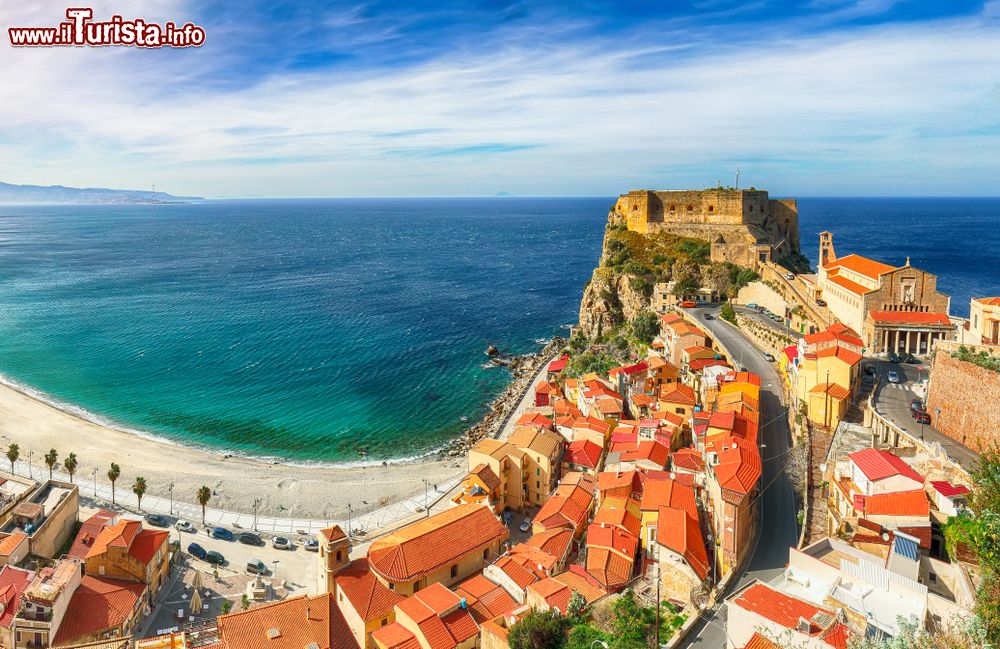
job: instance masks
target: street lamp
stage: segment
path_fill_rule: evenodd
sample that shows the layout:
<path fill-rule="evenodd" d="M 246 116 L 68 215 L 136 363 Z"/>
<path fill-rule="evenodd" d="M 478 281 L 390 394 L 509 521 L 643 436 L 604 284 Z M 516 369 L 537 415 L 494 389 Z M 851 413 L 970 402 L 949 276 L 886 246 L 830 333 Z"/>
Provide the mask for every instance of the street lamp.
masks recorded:
<path fill-rule="evenodd" d="M 97 475 L 98 469 L 95 467 L 92 472 L 94 483 L 94 496 L 96 499 L 97 493 Z"/>
<path fill-rule="evenodd" d="M 168 485 L 169 499 L 169 511 L 171 516 L 173 516 L 172 501 L 172 494 L 174 486 L 173 481 Z"/>
<path fill-rule="evenodd" d="M 273 560 L 272 563 L 274 567 L 272 571 L 272 578 L 276 580 L 277 573 L 277 569 L 279 562 L 279 560 Z"/>
<path fill-rule="evenodd" d="M 29 479 L 33 479 L 32 472 L 32 463 L 33 451 L 29 450 L 28 454 L 29 468 Z"/>
<path fill-rule="evenodd" d="M 253 503 L 254 519 L 253 528 L 255 532 L 258 531 L 258 508 L 262 501 L 262 498 L 254 498 Z"/>

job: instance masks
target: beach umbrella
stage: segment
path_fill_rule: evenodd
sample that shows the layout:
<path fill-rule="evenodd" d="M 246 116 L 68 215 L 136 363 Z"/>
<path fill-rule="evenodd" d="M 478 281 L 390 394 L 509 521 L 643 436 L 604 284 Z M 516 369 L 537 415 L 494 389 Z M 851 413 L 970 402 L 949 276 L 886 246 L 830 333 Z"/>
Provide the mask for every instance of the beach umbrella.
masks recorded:
<path fill-rule="evenodd" d="M 194 614 L 200 613 L 202 608 L 202 604 L 201 597 L 199 592 L 196 588 L 192 594 L 190 605 L 191 613 Z"/>
<path fill-rule="evenodd" d="M 200 571 L 196 570 L 192 583 L 192 587 L 197 591 L 199 589 L 203 587 L 203 582 L 202 575 Z"/>

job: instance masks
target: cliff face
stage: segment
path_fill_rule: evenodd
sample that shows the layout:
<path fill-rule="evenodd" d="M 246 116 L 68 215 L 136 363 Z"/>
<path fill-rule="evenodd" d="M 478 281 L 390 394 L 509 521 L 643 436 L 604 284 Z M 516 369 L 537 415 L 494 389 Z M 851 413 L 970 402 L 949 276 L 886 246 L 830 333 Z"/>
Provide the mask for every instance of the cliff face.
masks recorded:
<path fill-rule="evenodd" d="M 643 290 L 635 288 L 629 276 L 625 273 L 607 265 L 610 254 L 608 248 L 610 230 L 606 231 L 602 246 L 602 252 L 599 267 L 595 269 L 582 297 L 579 316 L 579 325 L 584 336 L 591 337 L 599 332 L 606 333 L 613 327 L 632 320 L 642 312 L 650 307 L 651 300 Z M 609 224 L 616 225 L 615 214 L 613 209 L 609 216 Z"/>

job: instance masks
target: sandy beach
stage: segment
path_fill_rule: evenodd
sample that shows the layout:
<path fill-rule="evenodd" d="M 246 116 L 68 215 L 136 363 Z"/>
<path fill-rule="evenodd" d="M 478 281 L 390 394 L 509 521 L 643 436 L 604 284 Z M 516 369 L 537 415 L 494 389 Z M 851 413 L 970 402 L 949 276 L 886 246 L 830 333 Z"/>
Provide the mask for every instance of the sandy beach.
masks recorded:
<path fill-rule="evenodd" d="M 455 477 L 465 469 L 465 458 L 362 467 L 307 467 L 270 463 L 216 453 L 152 439 L 102 426 L 65 412 L 5 385 L 0 385 L 0 442 L 5 450 L 12 441 L 20 445 L 21 462 L 27 462 L 29 451 L 33 452 L 34 478 L 48 475 L 42 456 L 53 447 L 59 452 L 60 462 L 70 451 L 76 454 L 79 464 L 76 474 L 85 496 L 96 466 L 100 483 L 109 484 L 106 475 L 112 461 L 122 467 L 117 489 L 128 493 L 135 476 L 145 476 L 149 488 L 148 493 L 166 497 L 168 484 L 174 483 L 173 498 L 178 501 L 195 502 L 195 491 L 204 484 L 216 491 L 210 506 L 240 512 L 251 512 L 254 498 L 261 498 L 259 513 L 287 517 L 333 519 L 346 517 L 348 502 L 356 513 L 371 510 L 421 492 L 426 478 L 433 484 Z"/>

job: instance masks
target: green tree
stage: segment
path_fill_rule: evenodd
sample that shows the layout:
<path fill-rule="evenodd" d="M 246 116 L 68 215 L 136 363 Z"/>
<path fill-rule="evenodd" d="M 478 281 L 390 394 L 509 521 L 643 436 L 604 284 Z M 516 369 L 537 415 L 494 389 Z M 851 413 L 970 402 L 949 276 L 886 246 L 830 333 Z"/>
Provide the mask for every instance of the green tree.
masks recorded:
<path fill-rule="evenodd" d="M 73 482 L 73 478 L 76 470 L 78 466 L 78 462 L 77 458 L 75 454 L 71 452 L 64 460 L 64 467 L 69 475 L 71 484 Z"/>
<path fill-rule="evenodd" d="M 649 345 L 660 331 L 660 320 L 656 313 L 647 310 L 640 313 L 632 322 L 632 334 L 636 339 L 644 344 Z"/>
<path fill-rule="evenodd" d="M 20 455 L 19 445 L 15 443 L 11 443 L 8 448 L 6 454 L 10 462 L 11 466 L 11 473 L 14 473 L 14 466 Z"/>
<path fill-rule="evenodd" d="M 574 590 L 569 599 L 566 612 L 567 616 L 572 620 L 581 620 L 586 609 L 587 603 L 585 598 L 579 592 Z"/>
<path fill-rule="evenodd" d="M 115 503 L 115 484 L 121 473 L 119 465 L 115 463 L 111 463 L 110 468 L 107 474 L 109 480 L 110 480 L 112 488 L 112 500 L 113 506 Z"/>
<path fill-rule="evenodd" d="M 508 644 L 511 649 L 561 649 L 565 642 L 565 631 L 566 619 L 553 610 L 542 612 L 531 610 L 522 617 L 510 630 L 508 636 Z"/>
<path fill-rule="evenodd" d="M 58 458 L 58 452 L 53 448 L 45 455 L 44 460 L 49 469 L 50 475 L 50 481 L 52 478 L 54 466 L 57 464 Z"/>
<path fill-rule="evenodd" d="M 141 500 L 147 490 L 146 478 L 140 476 L 136 478 L 132 488 L 133 493 L 137 496 L 138 508 L 141 512 Z"/>
<path fill-rule="evenodd" d="M 249 609 L 251 603 L 248 596 L 245 592 L 241 598 L 241 606 L 243 610 Z"/>
<path fill-rule="evenodd" d="M 207 505 L 212 496 L 212 490 L 207 486 L 202 486 L 197 493 L 197 500 L 202 509 L 202 523 L 205 524 L 206 512 Z"/>
<path fill-rule="evenodd" d="M 609 644 L 614 649 L 629 649 L 646 646 L 646 639 L 652 636 L 656 615 L 653 609 L 640 606 L 631 589 L 627 589 L 613 604 L 613 622 L 614 636 Z"/>
<path fill-rule="evenodd" d="M 595 649 L 594 643 L 598 641 L 605 642 L 610 646 L 611 642 L 611 638 L 606 634 L 589 624 L 581 624 L 572 628 L 563 649 Z"/>
<path fill-rule="evenodd" d="M 722 305 L 720 312 L 720 317 L 725 320 L 733 324 L 737 324 L 736 313 L 731 303 L 727 302 Z"/>
<path fill-rule="evenodd" d="M 229 614 L 232 608 L 233 603 L 229 600 L 225 600 L 221 606 L 221 611 L 222 615 Z"/>

